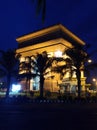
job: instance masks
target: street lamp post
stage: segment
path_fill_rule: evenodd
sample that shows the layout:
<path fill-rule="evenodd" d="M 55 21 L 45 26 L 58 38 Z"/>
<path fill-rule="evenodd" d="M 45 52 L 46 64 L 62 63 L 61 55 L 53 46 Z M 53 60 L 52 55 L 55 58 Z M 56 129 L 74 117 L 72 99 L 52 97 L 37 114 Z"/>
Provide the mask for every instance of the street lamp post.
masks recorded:
<path fill-rule="evenodd" d="M 95 82 L 96 88 L 96 93 L 97 91 L 97 81 L 94 77 L 93 79 L 93 82 Z"/>

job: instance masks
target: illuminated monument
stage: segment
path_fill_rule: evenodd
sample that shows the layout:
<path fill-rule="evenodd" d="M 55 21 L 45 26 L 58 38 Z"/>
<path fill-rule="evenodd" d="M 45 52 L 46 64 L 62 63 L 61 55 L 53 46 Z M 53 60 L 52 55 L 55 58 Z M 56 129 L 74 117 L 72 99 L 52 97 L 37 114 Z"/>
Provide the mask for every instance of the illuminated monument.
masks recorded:
<path fill-rule="evenodd" d="M 20 62 L 25 62 L 26 58 L 29 56 L 36 55 L 37 53 L 41 53 L 44 51 L 46 51 L 48 54 L 48 56 L 57 56 L 62 55 L 62 53 L 65 49 L 70 48 L 71 48 L 74 46 L 84 46 L 85 44 L 84 42 L 67 29 L 63 26 L 64 25 L 59 24 L 57 25 L 56 25 L 31 33 L 17 38 L 16 41 L 18 42 L 18 46 L 17 53 L 20 53 L 22 57 L 21 56 Z M 77 88 L 77 82 L 75 73 L 70 81 L 69 79 L 69 74 L 67 73 L 64 78 L 61 82 L 58 76 L 55 76 L 55 78 L 46 79 L 44 85 L 44 89 L 47 90 L 55 92 L 58 92 L 59 89 L 63 91 L 68 90 L 66 91 L 72 92 L 76 92 Z M 40 90 L 39 89 L 39 78 L 35 77 L 37 78 L 35 80 L 31 79 L 29 85 L 30 87 L 27 89 L 34 91 Z M 82 89 L 84 92 L 85 88 L 85 82 L 86 78 L 84 76 L 84 72 L 81 72 L 81 83 Z M 25 82 L 23 79 L 21 82 L 23 87 L 25 88 Z M 62 87 L 59 87 L 60 86 Z"/>

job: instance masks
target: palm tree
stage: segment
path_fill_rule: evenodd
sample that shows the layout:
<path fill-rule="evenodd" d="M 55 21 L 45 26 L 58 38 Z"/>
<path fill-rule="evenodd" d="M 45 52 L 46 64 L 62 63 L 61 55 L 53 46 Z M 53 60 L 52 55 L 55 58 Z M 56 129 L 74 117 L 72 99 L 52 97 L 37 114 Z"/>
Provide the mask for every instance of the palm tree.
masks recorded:
<path fill-rule="evenodd" d="M 85 45 L 87 46 L 81 47 L 75 47 L 71 49 L 67 49 L 64 53 L 66 53 L 70 58 L 72 62 L 71 63 L 71 67 L 73 66 L 76 68 L 72 70 L 76 72 L 77 81 L 78 91 L 78 96 L 80 99 L 81 93 L 81 71 L 82 69 L 85 73 L 87 78 L 88 76 L 89 78 L 89 75 L 92 70 L 92 73 L 95 68 L 97 71 L 97 64 L 96 62 L 92 62 L 90 65 L 88 62 L 88 60 L 91 59 L 92 56 L 96 53 L 97 53 L 97 49 L 94 50 L 90 52 L 90 50 L 88 53 L 88 51 L 91 46 L 90 44 Z"/>
<path fill-rule="evenodd" d="M 20 73 L 18 78 L 21 79 L 26 78 L 26 81 L 30 81 L 31 78 L 36 78 L 34 77 L 39 76 L 40 80 L 39 82 L 41 83 L 39 83 L 40 87 L 39 85 L 40 91 L 40 97 L 43 98 L 44 82 L 46 75 L 49 75 L 47 74 L 52 72 L 56 73 L 59 73 L 60 75 L 60 79 L 62 79 L 65 74 L 66 74 L 68 70 L 71 71 L 71 75 L 72 73 L 71 68 L 70 64 L 71 66 L 71 60 L 69 58 L 59 57 L 48 57 L 48 55 L 46 51 L 45 51 L 41 53 L 39 53 L 35 56 L 36 55 L 33 55 L 29 57 L 24 57 L 29 59 L 28 61 L 30 62 L 26 62 L 26 61 L 20 63 L 19 70 Z M 51 77 L 52 79 L 52 74 Z M 54 74 L 53 77 L 55 76 Z"/>
<path fill-rule="evenodd" d="M 43 89 L 44 81 L 45 77 L 44 79 L 45 73 L 45 71 L 50 64 L 49 65 L 47 53 L 46 51 L 42 52 L 41 54 L 37 54 L 36 56 L 33 55 L 29 57 L 24 57 L 30 60 L 26 61 L 25 59 L 25 61 L 20 63 L 19 68 L 19 74 L 18 79 L 21 79 L 26 78 L 26 89 L 28 85 L 28 80 L 30 84 L 30 79 L 32 78 L 36 78 L 34 77 L 39 76 L 40 78 L 40 85 L 39 83 L 40 87 L 40 98 L 43 98 Z"/>
<path fill-rule="evenodd" d="M 45 51 L 40 54 L 36 54 L 38 55 L 34 58 L 32 60 L 34 66 L 33 67 L 34 72 L 35 70 L 36 75 L 40 77 L 40 97 L 43 97 L 43 88 L 44 84 L 45 76 L 49 74 L 48 73 L 52 72 L 57 73 L 61 74 L 60 75 L 60 79 L 62 79 L 67 70 L 67 68 L 70 68 L 70 60 L 68 58 L 66 59 L 62 57 L 48 57 L 47 52 Z M 48 72 L 47 69 L 50 68 L 50 69 Z M 63 64 L 60 64 L 61 63 Z M 52 78 L 52 75 L 51 76 Z"/>
<path fill-rule="evenodd" d="M 16 77 L 18 73 L 18 67 L 19 59 L 18 61 L 19 57 L 19 54 L 17 55 L 15 50 L 12 50 L 10 49 L 6 51 L 0 50 L 0 55 L 1 53 L 0 58 L 0 74 L 2 77 L 6 76 L 7 80 L 7 85 L 6 98 L 9 97 L 9 93 L 11 84 L 11 77 L 14 77 L 12 76 Z"/>
<path fill-rule="evenodd" d="M 32 0 L 37 2 L 36 5 L 36 13 L 38 16 L 41 12 L 42 14 L 42 18 L 43 22 L 45 19 L 46 7 L 46 0 L 36 0 L 38 1 L 34 0 Z"/>
<path fill-rule="evenodd" d="M 34 71 L 34 74 L 37 74 L 35 75 L 40 77 L 40 98 L 43 98 L 43 90 L 44 82 L 45 78 L 44 78 L 47 73 L 46 74 L 46 69 L 51 66 L 51 60 L 48 58 L 47 53 L 46 51 L 42 52 L 41 54 L 37 54 L 36 57 L 35 56 L 31 56 L 35 58 L 31 58 L 33 59 L 32 60 L 33 65 L 32 66 L 34 67 L 32 67 Z"/>
<path fill-rule="evenodd" d="M 87 53 L 82 49 L 84 48 L 79 47 L 81 48 L 76 47 L 78 48 L 75 47 L 71 49 L 67 49 L 65 52 L 70 58 L 72 62 L 71 61 L 72 64 L 70 65 L 76 67 L 74 68 L 76 69 L 72 70 L 76 72 L 77 81 L 78 91 L 78 98 L 80 98 L 81 94 L 81 69 L 83 69 L 84 65 L 85 62 L 87 58 Z"/>
<path fill-rule="evenodd" d="M 33 74 L 31 71 L 32 67 L 33 68 L 31 64 L 31 57 L 27 56 L 26 58 L 25 56 L 25 61 L 19 63 L 19 69 L 18 80 L 21 81 L 22 79 L 26 79 L 26 91 L 29 85 L 30 87 L 30 79 L 36 77 L 36 74 Z M 27 59 L 27 60 L 26 61 L 26 59 Z"/>

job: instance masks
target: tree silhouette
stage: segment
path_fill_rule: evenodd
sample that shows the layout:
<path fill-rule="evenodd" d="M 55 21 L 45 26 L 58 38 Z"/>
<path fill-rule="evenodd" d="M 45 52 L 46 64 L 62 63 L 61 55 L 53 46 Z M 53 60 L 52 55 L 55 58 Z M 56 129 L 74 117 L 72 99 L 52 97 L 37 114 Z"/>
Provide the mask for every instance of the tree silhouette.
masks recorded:
<path fill-rule="evenodd" d="M 27 89 L 29 84 L 30 87 L 30 79 L 36 77 L 36 74 L 33 74 L 31 71 L 31 70 L 33 67 L 31 64 L 31 57 L 27 56 L 27 57 L 24 58 L 27 59 L 27 60 L 19 63 L 19 69 L 18 80 L 21 81 L 22 79 L 26 79 L 26 91 Z"/>
<path fill-rule="evenodd" d="M 46 7 L 46 0 L 31 0 L 36 2 L 36 15 L 40 15 L 38 14 L 42 13 L 42 17 L 43 23 L 45 19 Z"/>
<path fill-rule="evenodd" d="M 78 89 L 78 98 L 80 98 L 81 94 L 81 69 L 84 69 L 84 65 L 86 61 L 87 57 L 87 53 L 82 49 L 84 48 L 79 47 L 81 48 L 77 47 L 75 47 L 71 49 L 67 49 L 65 52 L 70 58 L 72 62 L 71 61 L 72 64 L 70 65 L 76 67 L 74 68 L 76 69 L 72 70 L 76 72 L 77 83 Z"/>
<path fill-rule="evenodd" d="M 0 50 L 0 76 L 2 77 L 6 76 L 7 80 L 7 86 L 6 97 L 9 97 L 9 93 L 11 84 L 11 77 L 14 77 L 12 76 L 16 77 L 18 74 L 18 68 L 19 58 L 19 54 L 17 55 L 15 50 L 12 50 L 10 49 L 6 51 Z"/>
<path fill-rule="evenodd" d="M 91 46 L 92 45 L 88 45 L 87 43 L 87 45 L 83 47 L 84 46 L 80 47 L 82 46 L 78 47 L 76 47 L 68 49 L 65 51 L 63 52 L 65 53 L 69 56 L 72 62 L 70 63 L 72 63 L 71 66 L 75 66 L 75 68 L 76 69 L 72 70 L 76 72 L 77 83 L 78 89 L 78 96 L 80 99 L 81 93 L 81 71 L 82 69 L 85 73 L 87 78 L 88 76 L 89 78 L 89 74 L 91 71 L 92 73 L 95 68 L 97 71 L 97 64 L 96 62 L 92 62 L 90 65 L 88 62 L 88 60 L 91 59 L 92 56 L 96 53 L 97 53 L 97 49 L 94 50 L 89 52 L 89 50 Z"/>
<path fill-rule="evenodd" d="M 70 60 L 68 58 L 66 59 L 62 57 L 48 57 L 47 52 L 45 51 L 40 54 L 36 54 L 38 55 L 34 58 L 33 59 L 32 61 L 34 66 L 33 65 L 33 70 L 34 70 L 36 75 L 40 77 L 40 97 L 43 98 L 43 92 L 45 76 L 49 74 L 48 73 L 52 72 L 57 73 L 61 74 L 60 75 L 60 79 L 62 79 L 68 67 L 69 68 L 70 68 L 70 64 L 69 66 Z M 49 71 L 46 70 L 49 68 Z M 54 74 L 53 76 L 55 76 Z M 52 75 L 51 76 L 52 78 Z"/>
<path fill-rule="evenodd" d="M 42 52 L 41 54 L 37 54 L 36 56 L 37 57 L 31 56 L 35 58 L 32 58 L 33 68 L 35 74 L 40 77 L 40 98 L 43 98 L 43 90 L 44 82 L 45 78 L 43 77 L 48 73 L 45 73 L 47 68 L 51 66 L 51 60 L 49 59 L 46 51 Z"/>

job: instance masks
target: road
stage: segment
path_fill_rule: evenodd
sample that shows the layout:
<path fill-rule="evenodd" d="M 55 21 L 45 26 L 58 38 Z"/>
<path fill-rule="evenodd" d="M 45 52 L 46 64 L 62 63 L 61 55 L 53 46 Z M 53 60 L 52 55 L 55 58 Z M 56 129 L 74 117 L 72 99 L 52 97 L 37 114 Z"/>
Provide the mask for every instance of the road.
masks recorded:
<path fill-rule="evenodd" d="M 27 103 L 29 104 L 21 104 L 17 105 L 9 104 L 0 104 L 0 130 L 81 130 L 97 130 L 97 105 L 96 103 L 92 104 L 64 104 L 50 103 L 52 104 L 44 103 L 31 103 L 33 104 Z"/>

